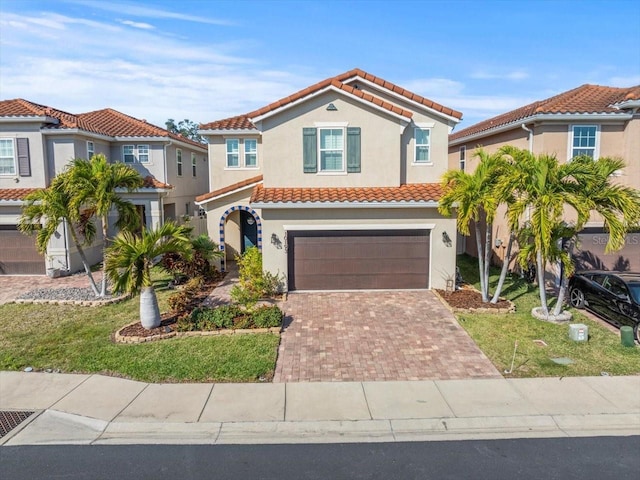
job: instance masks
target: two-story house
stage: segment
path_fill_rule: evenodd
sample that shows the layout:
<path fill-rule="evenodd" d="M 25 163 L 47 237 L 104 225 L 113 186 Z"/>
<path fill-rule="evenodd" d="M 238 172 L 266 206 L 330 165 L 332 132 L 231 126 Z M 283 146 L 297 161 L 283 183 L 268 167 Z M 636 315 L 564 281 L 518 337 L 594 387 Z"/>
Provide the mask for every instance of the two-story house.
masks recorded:
<path fill-rule="evenodd" d="M 104 154 L 111 162 L 123 162 L 139 171 L 144 179 L 143 187 L 131 193 L 123 192 L 122 196 L 135 203 L 145 226 L 153 227 L 165 220 L 194 214 L 194 197 L 209 190 L 207 147 L 148 123 L 108 108 L 76 115 L 20 99 L 0 101 L 0 274 L 44 274 L 47 267 L 66 272 L 74 272 L 81 269 L 81 262 L 67 232 L 68 225 L 61 225 L 58 236 L 51 241 L 45 258 L 36 251 L 34 242 L 17 231 L 17 224 L 25 196 L 33 190 L 47 187 L 53 177 L 59 173 L 75 158 L 89 158 L 95 154 Z M 100 262 L 102 241 L 99 237 L 87 251 L 89 259 L 93 262 Z"/>
<path fill-rule="evenodd" d="M 475 124 L 452 134 L 449 138 L 449 168 L 466 170 L 471 172 L 476 168 L 478 161 L 472 154 L 479 145 L 489 152 L 494 152 L 502 146 L 507 144 L 539 154 L 554 154 L 560 161 L 565 162 L 576 156 L 585 154 L 594 158 L 605 157 L 618 157 L 623 159 L 627 166 L 614 180 L 640 190 L 640 85 L 627 88 L 618 88 L 586 84 L 547 99 L 541 100 Z M 603 229 L 603 221 L 594 215 L 586 229 L 580 234 L 574 257 L 579 268 L 640 270 L 640 232 L 633 232 L 628 235 L 625 247 L 621 251 L 604 255 L 604 249 L 609 237 Z M 508 235 L 502 212 L 496 216 L 493 234 L 496 241 L 494 247 L 495 259 L 502 260 Z M 458 249 L 476 256 L 474 238 L 458 241 Z M 566 219 L 571 221 L 573 212 L 566 211 Z"/>
<path fill-rule="evenodd" d="M 442 217 L 436 210 L 441 193 L 439 182 L 447 167 L 447 144 L 449 131 L 462 119 L 459 113 L 357 68 L 316 84 L 250 113 L 201 125 L 199 133 L 209 140 L 211 192 L 196 198 L 196 203 L 206 210 L 210 234 L 226 253 L 226 262 L 253 244 L 262 249 L 264 270 L 284 276 L 286 290 L 384 289 L 391 288 L 445 288 L 455 274 L 456 228 L 454 219 Z"/>

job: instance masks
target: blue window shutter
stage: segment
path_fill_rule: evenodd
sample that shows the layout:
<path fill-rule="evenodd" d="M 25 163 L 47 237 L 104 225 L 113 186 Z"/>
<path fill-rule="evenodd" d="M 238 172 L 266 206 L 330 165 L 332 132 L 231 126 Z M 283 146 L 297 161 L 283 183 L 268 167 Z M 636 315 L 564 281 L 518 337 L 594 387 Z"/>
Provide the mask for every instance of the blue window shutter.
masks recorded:
<path fill-rule="evenodd" d="M 28 138 L 16 138 L 17 148 L 18 170 L 20 177 L 30 177 L 31 175 L 30 158 Z"/>
<path fill-rule="evenodd" d="M 303 169 L 304 173 L 317 173 L 317 132 L 316 128 L 303 128 Z"/>
<path fill-rule="evenodd" d="M 361 129 L 358 127 L 347 127 L 347 172 L 352 173 L 361 173 Z"/>

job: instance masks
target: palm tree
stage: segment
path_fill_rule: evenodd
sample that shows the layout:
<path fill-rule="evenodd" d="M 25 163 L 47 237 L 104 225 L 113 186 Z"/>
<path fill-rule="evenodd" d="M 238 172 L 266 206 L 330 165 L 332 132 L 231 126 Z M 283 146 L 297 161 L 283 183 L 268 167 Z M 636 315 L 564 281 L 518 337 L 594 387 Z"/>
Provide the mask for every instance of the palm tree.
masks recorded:
<path fill-rule="evenodd" d="M 39 252 L 46 254 L 50 239 L 55 235 L 61 223 L 66 222 L 73 242 L 79 254 L 92 290 L 97 297 L 99 292 L 82 245 L 91 244 L 96 235 L 95 226 L 87 216 L 82 215 L 82 212 L 73 212 L 71 204 L 71 195 L 65 187 L 67 172 L 63 172 L 54 178 L 48 188 L 35 191 L 27 195 L 18 226 L 21 232 L 28 234 L 36 233 L 36 245 Z M 83 237 L 81 242 L 78 233 Z"/>
<path fill-rule="evenodd" d="M 157 328 L 161 322 L 157 298 L 151 277 L 151 268 L 157 259 L 167 253 L 179 253 L 187 256 L 191 250 L 191 246 L 188 227 L 179 226 L 172 222 L 167 222 L 153 230 L 143 229 L 139 236 L 125 229 L 117 235 L 107 250 L 105 262 L 105 272 L 112 284 L 114 292 L 118 293 L 123 292 L 134 295 L 140 293 L 140 318 L 142 326 L 147 329 Z"/>
<path fill-rule="evenodd" d="M 108 216 L 111 210 L 115 209 L 118 215 L 115 225 L 119 230 L 133 228 L 139 225 L 140 220 L 135 207 L 131 202 L 122 198 L 117 191 L 124 189 L 130 192 L 141 186 L 143 182 L 141 175 L 130 166 L 120 163 L 109 163 L 104 155 L 98 154 L 88 160 L 82 159 L 74 159 L 70 166 L 67 187 L 71 192 L 71 203 L 74 211 L 78 211 L 82 208 L 101 219 L 103 238 L 103 272 L 105 268 L 104 260 L 108 243 L 108 233 L 109 227 Z M 101 290 L 101 296 L 105 296 L 107 276 L 103 275 Z"/>
<path fill-rule="evenodd" d="M 491 250 L 492 226 L 498 206 L 505 197 L 496 188 L 503 171 L 507 166 L 501 154 L 488 154 L 482 149 L 477 149 L 474 155 L 481 160 L 475 171 L 471 174 L 458 170 L 450 170 L 443 176 L 442 183 L 444 192 L 438 207 L 439 212 L 446 216 L 450 216 L 454 208 L 456 209 L 458 231 L 464 235 L 470 235 L 470 221 L 474 222 L 479 268 L 482 298 L 484 302 L 489 302 L 489 271 Z M 480 223 L 483 214 L 486 224 L 484 246 L 482 242 Z"/>
<path fill-rule="evenodd" d="M 515 197 L 508 211 L 509 224 L 516 225 L 528 210 L 529 214 L 527 229 L 531 243 L 522 245 L 519 257 L 521 264 L 534 257 L 536 262 L 542 315 L 549 318 L 544 278 L 546 267 L 550 261 L 560 260 L 567 270 L 571 270 L 572 266 L 565 252 L 557 248 L 558 241 L 568 232 L 563 221 L 567 208 L 575 212 L 576 220 L 570 231 L 579 232 L 589 220 L 592 210 L 603 216 L 605 228 L 611 233 L 606 251 L 622 248 L 627 231 L 640 220 L 640 193 L 632 188 L 613 184 L 611 175 L 625 166 L 621 160 L 606 158 L 595 160 L 589 157 L 577 157 L 566 163 L 560 163 L 554 155 L 535 155 L 527 151 L 508 146 L 502 149 L 503 153 L 513 157 L 515 173 L 503 178 L 498 188 L 514 193 Z"/>

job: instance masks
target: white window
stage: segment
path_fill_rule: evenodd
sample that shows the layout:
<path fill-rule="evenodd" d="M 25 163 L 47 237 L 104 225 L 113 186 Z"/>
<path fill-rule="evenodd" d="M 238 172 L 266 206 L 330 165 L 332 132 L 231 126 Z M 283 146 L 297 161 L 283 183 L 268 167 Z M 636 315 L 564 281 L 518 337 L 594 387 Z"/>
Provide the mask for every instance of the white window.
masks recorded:
<path fill-rule="evenodd" d="M 226 166 L 231 168 L 232 167 L 236 168 L 240 166 L 239 163 L 239 139 L 226 139 Z"/>
<path fill-rule="evenodd" d="M 319 128 L 320 138 L 319 147 L 320 167 L 320 171 L 325 171 L 330 172 L 335 171 L 339 172 L 344 170 L 344 130 L 341 128 Z"/>
<path fill-rule="evenodd" d="M 596 159 L 597 152 L 597 145 L 598 127 L 594 125 L 574 125 L 572 128 L 572 135 L 570 158 L 582 155 L 586 155 Z"/>
<path fill-rule="evenodd" d="M 135 155 L 134 151 L 135 149 L 134 145 L 124 145 L 123 148 L 123 159 L 125 163 L 133 163 L 135 160 Z"/>
<path fill-rule="evenodd" d="M 182 153 L 181 149 L 176 149 L 176 156 L 177 174 L 178 176 L 182 176 L 182 165 L 183 167 L 182 158 Z"/>
<path fill-rule="evenodd" d="M 133 163 L 138 160 L 141 163 L 149 163 L 149 145 L 123 145 L 123 159 L 125 163 Z"/>
<path fill-rule="evenodd" d="M 87 159 L 91 159 L 94 155 L 95 153 L 94 146 L 94 142 L 90 141 L 87 141 Z"/>
<path fill-rule="evenodd" d="M 148 163 L 149 161 L 149 145 L 137 145 L 137 147 L 138 159 L 140 163 Z"/>
<path fill-rule="evenodd" d="M 430 129 L 419 128 L 415 128 L 415 150 L 414 163 L 430 163 Z"/>
<path fill-rule="evenodd" d="M 461 146 L 459 152 L 459 167 L 461 171 L 465 171 L 466 161 L 466 146 Z"/>
<path fill-rule="evenodd" d="M 196 155 L 195 153 L 191 153 L 192 174 L 193 177 L 196 177 L 197 170 L 196 163 Z"/>
<path fill-rule="evenodd" d="M 257 139 L 244 139 L 244 167 L 250 168 L 257 167 Z"/>
<path fill-rule="evenodd" d="M 15 148 L 14 144 L 14 140 L 10 138 L 2 138 L 0 141 L 0 175 L 15 175 L 16 173 Z"/>

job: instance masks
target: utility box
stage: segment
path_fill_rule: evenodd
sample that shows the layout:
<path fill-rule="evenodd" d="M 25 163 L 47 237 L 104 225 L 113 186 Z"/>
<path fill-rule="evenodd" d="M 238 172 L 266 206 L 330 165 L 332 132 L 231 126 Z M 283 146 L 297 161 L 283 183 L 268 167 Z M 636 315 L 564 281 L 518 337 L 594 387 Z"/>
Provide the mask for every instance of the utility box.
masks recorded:
<path fill-rule="evenodd" d="M 569 324 L 569 338 L 574 341 L 579 342 L 586 342 L 588 339 L 588 327 L 583 324 Z"/>

